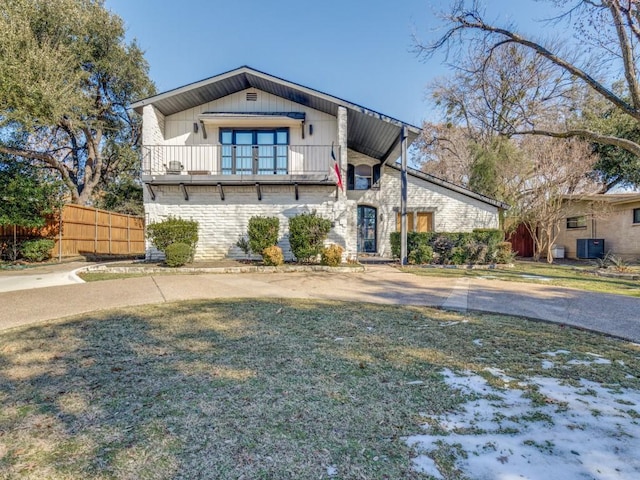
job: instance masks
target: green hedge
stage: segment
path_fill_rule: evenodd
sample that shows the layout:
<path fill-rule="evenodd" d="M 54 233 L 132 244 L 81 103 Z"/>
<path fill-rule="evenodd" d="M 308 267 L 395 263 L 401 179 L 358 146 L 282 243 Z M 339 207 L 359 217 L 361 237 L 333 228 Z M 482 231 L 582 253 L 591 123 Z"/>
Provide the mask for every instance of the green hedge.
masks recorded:
<path fill-rule="evenodd" d="M 20 253 L 23 258 L 30 262 L 41 262 L 47 260 L 51 257 L 51 252 L 55 244 L 54 240 L 41 238 L 42 239 L 35 239 L 24 241 L 20 247 Z"/>
<path fill-rule="evenodd" d="M 255 253 L 260 254 L 268 247 L 277 245 L 279 228 L 279 219 L 276 217 L 268 217 L 254 216 L 249 219 L 248 226 L 248 240 L 250 250 Z"/>
<path fill-rule="evenodd" d="M 147 225 L 147 236 L 155 247 L 165 253 L 168 246 L 175 243 L 182 243 L 187 244 L 194 252 L 198 239 L 198 221 L 192 221 L 170 216 L 161 222 L 154 223 Z"/>
<path fill-rule="evenodd" d="M 192 260 L 193 252 L 191 246 L 185 243 L 177 242 L 178 243 L 173 243 L 166 248 L 165 253 L 165 262 L 167 266 L 172 267 L 179 267 L 184 265 L 188 263 Z"/>
<path fill-rule="evenodd" d="M 471 232 L 407 232 L 407 254 L 413 263 L 428 263 L 432 262 L 442 264 L 484 264 L 493 263 L 497 260 L 499 245 L 504 239 L 503 231 L 496 229 L 478 229 Z M 392 254 L 395 258 L 400 256 L 400 232 L 392 232 L 390 237 Z M 428 260 L 431 252 L 432 259 Z"/>
<path fill-rule="evenodd" d="M 308 261 L 318 256 L 321 252 L 324 245 L 324 241 L 328 236 L 331 226 L 331 221 L 320 216 L 315 212 L 305 213 L 296 216 L 289 219 L 289 240 L 292 252 L 298 261 Z"/>

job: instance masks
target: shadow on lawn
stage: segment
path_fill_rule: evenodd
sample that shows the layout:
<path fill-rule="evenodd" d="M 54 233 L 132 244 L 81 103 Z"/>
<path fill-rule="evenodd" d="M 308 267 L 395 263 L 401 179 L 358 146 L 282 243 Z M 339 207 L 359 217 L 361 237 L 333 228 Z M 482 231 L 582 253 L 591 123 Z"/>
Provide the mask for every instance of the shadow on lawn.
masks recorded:
<path fill-rule="evenodd" d="M 340 309 L 335 304 L 268 301 L 190 302 L 88 316 L 78 321 L 58 322 L 5 334 L 0 362 L 1 422 L 4 447 L 0 448 L 0 475 L 15 476 L 26 473 L 34 478 L 241 478 L 321 478 L 328 465 L 339 464 L 345 478 L 357 478 L 357 472 L 374 479 L 382 457 L 392 478 L 421 478 L 410 470 L 409 449 L 400 439 L 400 435 L 416 432 L 415 416 L 427 399 L 428 390 L 413 389 L 405 398 L 397 398 L 398 378 L 415 378 L 418 371 L 447 393 L 427 361 L 415 361 L 404 371 L 393 372 L 393 367 L 369 369 L 378 360 L 358 361 L 368 355 L 381 356 L 367 344 L 374 339 L 362 325 L 370 323 L 374 306 Z M 459 401 L 445 394 L 441 409 L 452 407 Z M 339 335 L 356 338 L 349 347 L 334 339 Z"/>
<path fill-rule="evenodd" d="M 411 469 L 411 452 L 402 437 L 418 433 L 426 415 L 439 415 L 456 409 L 467 398 L 443 384 L 440 372 L 444 367 L 479 372 L 497 365 L 511 375 L 527 374 L 541 363 L 540 352 L 558 350 L 579 339 L 581 349 L 598 353 L 601 346 L 615 343 L 598 336 L 504 317 L 464 317 L 422 308 L 317 301 L 237 300 L 233 301 L 194 301 L 110 312 L 3 333 L 0 354 L 0 477 L 68 478 L 320 478 L 327 474 L 327 467 L 335 465 L 341 478 L 425 478 Z M 625 363 L 584 368 L 579 366 L 560 372 L 566 378 L 603 378 L 623 381 L 629 369 L 639 368 L 637 354 L 620 351 L 616 356 Z"/>

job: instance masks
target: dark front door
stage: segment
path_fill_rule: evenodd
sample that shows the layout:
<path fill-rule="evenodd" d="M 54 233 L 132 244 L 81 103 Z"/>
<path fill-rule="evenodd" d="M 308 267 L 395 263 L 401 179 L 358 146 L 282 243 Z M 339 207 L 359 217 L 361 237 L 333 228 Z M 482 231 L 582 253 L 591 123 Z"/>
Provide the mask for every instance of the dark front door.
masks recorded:
<path fill-rule="evenodd" d="M 358 253 L 376 253 L 377 249 L 376 241 L 377 221 L 377 211 L 375 208 L 367 206 L 358 206 L 357 214 L 358 238 Z"/>

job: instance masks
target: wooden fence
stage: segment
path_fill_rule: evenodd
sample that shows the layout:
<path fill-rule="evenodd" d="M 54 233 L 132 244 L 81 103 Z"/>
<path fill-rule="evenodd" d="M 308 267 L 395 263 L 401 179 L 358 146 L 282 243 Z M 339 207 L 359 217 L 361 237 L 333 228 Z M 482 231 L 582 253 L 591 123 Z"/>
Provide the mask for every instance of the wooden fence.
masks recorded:
<path fill-rule="evenodd" d="M 19 240 L 28 238 L 39 237 L 53 238 L 56 243 L 52 253 L 53 257 L 65 257 L 83 255 L 140 255 L 145 253 L 144 218 L 122 214 L 76 205 L 68 204 L 63 207 L 62 214 L 48 218 L 46 226 L 40 229 L 15 228 L 15 235 Z M 14 226 L 0 226 L 0 239 L 12 240 L 14 236 Z"/>

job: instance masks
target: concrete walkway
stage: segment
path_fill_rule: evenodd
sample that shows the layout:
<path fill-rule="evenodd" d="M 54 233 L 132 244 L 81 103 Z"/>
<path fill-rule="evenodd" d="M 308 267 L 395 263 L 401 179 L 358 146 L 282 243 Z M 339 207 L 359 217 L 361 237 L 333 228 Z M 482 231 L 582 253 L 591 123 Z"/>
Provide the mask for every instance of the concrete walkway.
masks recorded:
<path fill-rule="evenodd" d="M 640 343 L 640 298 L 595 293 L 546 285 L 508 282 L 488 279 L 421 276 L 403 273 L 388 265 L 367 266 L 364 273 L 253 273 L 231 274 L 163 275 L 41 288 L 37 290 L 22 290 L 0 293 L 0 329 L 112 308 L 195 299 L 228 298 L 307 298 L 323 300 L 337 300 L 436 307 L 464 312 L 471 311 L 495 312 L 555 322 L 605 333 Z"/>

